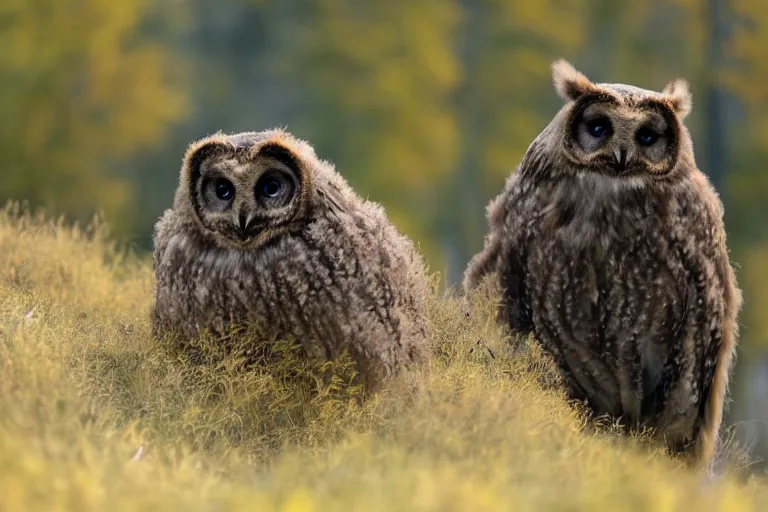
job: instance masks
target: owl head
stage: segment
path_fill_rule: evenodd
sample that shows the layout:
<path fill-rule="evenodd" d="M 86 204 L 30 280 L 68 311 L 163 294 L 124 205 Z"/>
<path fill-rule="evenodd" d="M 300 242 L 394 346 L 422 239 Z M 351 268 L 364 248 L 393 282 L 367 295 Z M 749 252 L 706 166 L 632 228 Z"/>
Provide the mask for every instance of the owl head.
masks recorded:
<path fill-rule="evenodd" d="M 191 143 L 184 158 L 174 208 L 185 211 L 203 233 L 215 239 L 219 245 L 241 249 L 253 249 L 286 232 L 301 228 L 312 195 L 316 157 L 313 149 L 306 143 L 281 130 L 271 130 L 260 132 L 249 132 L 232 135 L 216 134 Z"/>
<path fill-rule="evenodd" d="M 581 171 L 603 173 L 616 177 L 647 176 L 665 179 L 674 174 L 676 169 L 688 167 L 678 165 L 681 159 L 692 155 L 690 136 L 683 122 L 691 110 L 692 100 L 688 85 L 682 78 L 671 82 L 660 92 L 651 91 L 628 85 L 594 83 L 563 59 L 553 63 L 553 82 L 558 93 L 567 103 L 562 109 L 561 137 L 564 154 Z"/>

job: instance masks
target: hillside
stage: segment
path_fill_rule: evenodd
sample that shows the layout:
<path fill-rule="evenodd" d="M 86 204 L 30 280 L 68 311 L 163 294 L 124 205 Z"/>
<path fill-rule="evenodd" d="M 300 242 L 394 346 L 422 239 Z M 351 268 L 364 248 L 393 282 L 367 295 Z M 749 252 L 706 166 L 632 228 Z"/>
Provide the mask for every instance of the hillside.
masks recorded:
<path fill-rule="evenodd" d="M 301 361 L 289 346 L 272 346 L 265 352 L 266 367 L 245 371 L 233 355 L 212 366 L 194 366 L 150 337 L 148 320 L 153 288 L 150 262 L 116 251 L 100 224 L 85 231 L 25 215 L 12 208 L 0 213 L 0 510 L 282 510 L 286 511 L 399 510 L 758 510 L 768 499 L 768 487 L 756 478 L 738 481 L 729 473 L 708 484 L 639 439 L 624 440 L 609 426 L 590 425 L 565 399 L 549 364 L 527 340 L 511 344 L 492 320 L 492 303 L 475 296 L 470 306 L 436 286 L 429 308 L 434 358 L 429 376 L 399 380 L 389 389 L 359 406 L 359 390 L 349 385 L 350 365 Z"/>

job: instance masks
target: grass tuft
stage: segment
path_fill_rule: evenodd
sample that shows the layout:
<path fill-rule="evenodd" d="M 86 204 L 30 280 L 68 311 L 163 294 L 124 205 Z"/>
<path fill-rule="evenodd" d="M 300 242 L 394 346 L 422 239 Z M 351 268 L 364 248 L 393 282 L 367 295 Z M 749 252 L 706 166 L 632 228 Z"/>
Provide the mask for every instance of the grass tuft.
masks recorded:
<path fill-rule="evenodd" d="M 736 448 L 728 470 L 714 482 L 705 482 L 638 436 L 627 438 L 610 422 L 589 422 L 578 404 L 567 404 L 555 367 L 531 339 L 511 339 L 493 320 L 493 295 L 480 293 L 464 299 L 444 290 L 436 275 L 429 305 L 432 357 L 429 372 L 406 374 L 377 395 L 364 397 L 348 357 L 332 363 L 303 358 L 294 344 L 249 342 L 222 349 L 221 341 L 204 339 L 196 347 L 199 361 L 191 361 L 171 343 L 151 339 L 149 321 L 153 281 L 150 261 L 117 251 L 102 223 L 83 229 L 29 214 L 13 204 L 0 212 L 0 510 L 143 510 L 147 509 L 312 510 L 759 510 L 768 498 L 768 487 L 758 477 L 736 479 L 738 470 L 749 462 Z"/>

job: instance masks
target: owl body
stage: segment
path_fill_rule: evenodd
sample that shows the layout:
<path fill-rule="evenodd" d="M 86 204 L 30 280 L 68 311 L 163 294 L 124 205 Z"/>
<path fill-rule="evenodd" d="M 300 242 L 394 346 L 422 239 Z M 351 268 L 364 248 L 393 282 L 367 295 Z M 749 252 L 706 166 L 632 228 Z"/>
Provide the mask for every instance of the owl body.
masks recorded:
<path fill-rule="evenodd" d="M 509 177 L 503 192 L 488 205 L 490 231 L 483 251 L 474 257 L 465 275 L 465 287 L 472 288 L 490 274 L 503 292 L 499 316 L 515 331 L 533 334 L 558 363 L 573 397 L 586 400 L 594 413 L 620 418 L 630 427 L 648 426 L 656 429 L 674 452 L 694 453 L 696 461 L 710 462 L 721 421 L 729 371 L 737 334 L 737 315 L 742 301 L 728 257 L 721 202 L 704 175 L 696 168 L 689 136 L 682 122 L 690 107 L 690 97 L 683 83 L 675 82 L 660 93 L 629 86 L 593 83 L 562 61 L 555 66 L 555 84 L 568 103 L 530 146 L 516 173 Z"/>
<path fill-rule="evenodd" d="M 235 325 L 255 325 L 268 339 L 291 338 L 300 343 L 308 354 L 334 359 L 346 350 L 353 357 L 366 384 L 373 388 L 405 366 L 426 361 L 425 299 L 427 286 L 423 263 L 411 242 L 389 223 L 381 206 L 360 199 L 328 163 L 318 160 L 310 146 L 280 130 L 229 136 L 218 135 L 193 144 L 187 153 L 174 205 L 156 224 L 154 266 L 157 279 L 154 313 L 155 333 L 179 332 L 184 338 L 196 337 L 202 330 L 222 335 Z M 285 179 L 286 197 L 274 202 L 260 200 L 280 188 L 268 179 L 270 173 Z M 233 193 L 220 184 L 232 184 Z"/>

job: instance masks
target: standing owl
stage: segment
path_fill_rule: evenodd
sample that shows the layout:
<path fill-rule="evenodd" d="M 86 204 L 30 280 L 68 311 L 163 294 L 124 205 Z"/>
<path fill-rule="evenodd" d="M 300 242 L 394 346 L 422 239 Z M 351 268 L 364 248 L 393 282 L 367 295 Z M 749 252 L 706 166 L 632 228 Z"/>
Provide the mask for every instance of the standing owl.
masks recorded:
<path fill-rule="evenodd" d="M 653 426 L 673 453 L 684 453 L 705 464 L 711 460 L 722 418 L 730 367 L 738 333 L 737 318 L 742 299 L 729 261 L 721 201 L 703 173 L 696 167 L 690 135 L 682 121 L 691 110 L 691 96 L 686 81 L 670 82 L 661 93 L 620 84 L 595 84 L 562 59 L 553 65 L 554 85 L 566 104 L 529 147 L 517 171 L 507 179 L 504 190 L 487 206 L 490 229 L 483 250 L 472 259 L 464 275 L 464 289 L 471 290 L 490 274 L 502 291 L 501 318 L 516 332 L 532 332 L 561 368 L 573 398 L 586 400 L 593 412 L 622 418 L 627 427 Z"/>
<path fill-rule="evenodd" d="M 191 144 L 184 158 L 173 208 L 166 211 L 156 225 L 154 263 L 156 278 L 153 330 L 156 335 L 174 332 L 191 339 L 203 331 L 221 333 L 236 324 L 255 323 L 269 338 L 290 338 L 300 343 L 307 353 L 334 359 L 347 349 L 370 390 L 405 366 L 425 361 L 427 340 L 425 310 L 427 285 L 423 261 L 411 242 L 390 224 L 381 205 L 360 199 L 330 164 L 317 158 L 311 146 L 280 129 L 231 135 L 217 134 Z"/>

